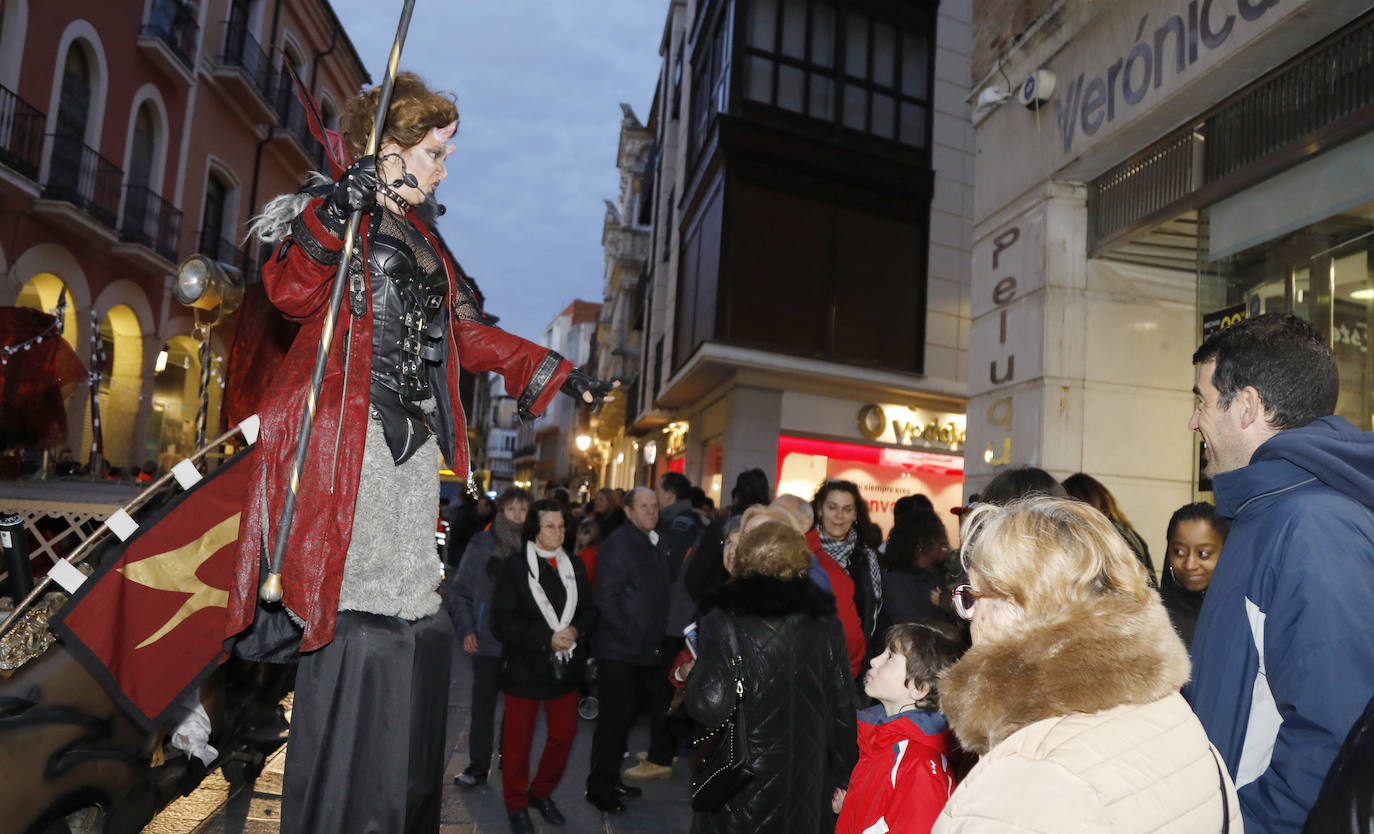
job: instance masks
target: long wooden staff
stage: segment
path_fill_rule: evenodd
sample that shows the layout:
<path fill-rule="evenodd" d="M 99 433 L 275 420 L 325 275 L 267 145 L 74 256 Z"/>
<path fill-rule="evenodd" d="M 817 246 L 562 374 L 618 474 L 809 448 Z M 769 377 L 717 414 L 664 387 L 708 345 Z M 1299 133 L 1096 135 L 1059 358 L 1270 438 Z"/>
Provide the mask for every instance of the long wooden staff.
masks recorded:
<path fill-rule="evenodd" d="M 282 597 L 281 574 L 287 542 L 295 511 L 296 501 L 317 405 L 317 400 L 326 366 L 336 320 L 343 296 L 347 272 L 360 225 L 362 212 L 356 209 L 350 216 L 343 241 L 343 247 L 322 329 L 306 404 L 302 414 L 293 466 L 274 545 L 269 573 L 260 586 L 259 595 L 264 602 L 278 602 Z M 388 111 L 402 47 L 406 37 L 415 0 L 404 0 L 398 28 L 388 61 L 373 124 L 364 155 L 376 155 Z"/>

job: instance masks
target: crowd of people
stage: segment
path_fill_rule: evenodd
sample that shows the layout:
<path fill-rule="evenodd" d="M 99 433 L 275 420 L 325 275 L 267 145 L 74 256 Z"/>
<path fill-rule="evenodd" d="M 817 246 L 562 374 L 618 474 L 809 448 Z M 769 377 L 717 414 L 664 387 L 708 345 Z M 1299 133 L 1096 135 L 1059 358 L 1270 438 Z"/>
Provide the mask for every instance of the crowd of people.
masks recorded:
<path fill-rule="evenodd" d="M 513 832 L 532 832 L 531 808 L 554 826 L 567 822 L 555 801 L 584 704 L 597 703 L 585 800 L 612 815 L 643 792 L 632 782 L 666 778 L 692 748 L 694 832 L 1242 832 L 1281 834 L 1369 831 L 1374 800 L 1374 437 L 1336 414 L 1340 380 L 1328 338 L 1296 316 L 1259 315 L 1211 334 L 1195 354 L 1195 407 L 1187 428 L 1202 435 L 1215 504 L 1187 504 L 1159 531 L 1137 531 L 1107 488 L 1085 472 L 1060 481 L 1032 466 L 1001 470 L 961 511 L 957 528 L 919 494 L 900 500 L 885 541 L 855 483 L 828 479 L 811 496 L 774 495 L 763 470 L 741 472 L 722 512 L 679 472 L 627 492 L 602 490 L 580 508 L 557 486 L 539 500 L 522 490 L 448 508 L 446 554 L 434 555 L 440 459 L 460 474 L 469 471 L 459 370 L 500 374 L 522 420 L 540 415 L 560 393 L 594 407 L 614 389 L 548 349 L 495 328 L 430 223 L 458 124 L 454 101 L 406 72 L 347 101 L 339 126 L 350 164 L 338 177 L 268 201 L 251 232 L 272 254 L 261 271 L 268 300 L 301 328 L 258 400 L 261 429 L 241 510 L 225 632 L 241 658 L 298 660 L 281 830 L 438 832 L 450 663 L 455 642 L 474 658 L 468 764 L 456 781 L 477 789 L 500 757 L 502 795 Z M 626 769 L 629 730 L 640 712 L 648 715 L 650 747 Z M 1145 542 L 1160 531 L 1168 537 L 1161 578 Z M 532 778 L 536 722 L 541 711 L 548 730 Z M 347 304 L 324 289 L 346 276 Z M 299 477 L 302 458 L 329 476 Z"/>
<path fill-rule="evenodd" d="M 581 695 L 599 701 L 584 798 L 604 813 L 622 813 L 648 780 L 667 778 L 692 744 L 720 732 L 738 732 L 749 757 L 732 779 L 729 797 L 710 806 L 694 791 L 694 832 L 928 832 L 1041 831 L 1319 832 L 1368 830 L 1374 642 L 1374 441 L 1333 413 L 1337 386 L 1330 351 L 1307 323 L 1269 315 L 1228 329 L 1200 348 L 1193 429 L 1203 434 L 1215 499 L 1180 506 L 1162 531 L 1137 531 L 1107 486 L 1084 472 L 1063 479 L 1026 466 L 1003 470 L 951 518 L 918 493 L 897 501 L 887 535 L 869 520 L 868 503 L 855 483 L 829 479 L 812 496 L 772 495 L 763 470 L 743 471 L 721 511 L 681 474 L 669 472 L 652 487 L 601 491 L 579 506 L 556 486 L 539 502 L 523 489 L 508 489 L 497 498 L 489 526 L 471 537 L 449 590 L 454 624 L 475 669 L 464 786 L 483 785 L 497 753 L 512 831 L 533 831 L 529 807 L 557 826 L 565 821 L 553 798 L 567 761 Z M 531 728 L 541 702 L 550 731 L 532 782 L 529 775 Z M 629 729 L 647 713 L 650 748 L 627 768 Z M 497 692 L 506 693 L 501 750 L 493 750 Z M 1146 538 L 1162 532 L 1166 547 L 1158 574 Z"/>

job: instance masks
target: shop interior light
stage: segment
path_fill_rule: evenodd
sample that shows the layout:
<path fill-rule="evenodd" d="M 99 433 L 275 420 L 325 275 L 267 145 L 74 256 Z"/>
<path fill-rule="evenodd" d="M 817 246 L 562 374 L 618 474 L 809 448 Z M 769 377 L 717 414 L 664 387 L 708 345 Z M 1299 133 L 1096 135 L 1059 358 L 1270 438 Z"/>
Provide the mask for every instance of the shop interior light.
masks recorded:
<path fill-rule="evenodd" d="M 575 439 L 575 444 L 578 450 L 585 453 L 591 446 L 591 437 L 586 434 L 578 434 Z"/>
<path fill-rule="evenodd" d="M 160 374 L 166 369 L 169 357 L 168 351 L 164 349 L 160 351 L 157 357 L 155 367 L 155 373 Z"/>
<path fill-rule="evenodd" d="M 650 440 L 643 445 L 643 454 L 644 462 L 649 465 L 653 465 L 656 460 L 658 450 L 656 441 Z"/>
<path fill-rule="evenodd" d="M 1374 288 L 1362 288 L 1351 292 L 1350 298 L 1354 300 L 1369 300 L 1374 299 Z"/>
<path fill-rule="evenodd" d="M 226 315 L 235 311 L 241 302 L 244 291 L 244 281 L 241 273 L 233 269 L 227 269 L 221 264 L 201 254 L 194 254 L 180 264 L 174 286 L 174 294 L 181 304 L 204 310 L 219 310 Z"/>

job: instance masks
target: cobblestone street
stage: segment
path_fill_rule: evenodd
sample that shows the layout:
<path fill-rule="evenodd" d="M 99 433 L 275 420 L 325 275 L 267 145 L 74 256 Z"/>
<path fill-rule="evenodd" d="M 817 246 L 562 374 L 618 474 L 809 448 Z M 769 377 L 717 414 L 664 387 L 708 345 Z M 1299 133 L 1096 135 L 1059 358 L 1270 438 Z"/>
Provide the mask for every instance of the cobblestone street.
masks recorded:
<path fill-rule="evenodd" d="M 670 780 L 634 784 L 644 789 L 643 798 L 626 800 L 627 810 L 622 816 L 603 815 L 583 799 L 583 787 L 588 768 L 593 722 L 581 720 L 564 780 L 553 796 L 569 822 L 561 829 L 548 825 L 535 811 L 530 813 L 538 832 L 606 832 L 610 834 L 684 834 L 690 829 L 689 780 L 685 761 L 679 762 Z M 197 791 L 168 806 L 145 830 L 149 834 L 267 834 L 280 831 L 281 783 L 287 748 L 283 748 L 270 758 L 255 784 L 234 790 L 217 771 L 205 780 Z M 493 770 L 488 785 L 467 789 L 455 785 L 452 778 L 467 765 L 467 731 L 471 663 L 466 653 L 455 651 L 446 733 L 451 753 L 445 769 L 441 834 L 471 834 L 510 831 L 501 796 L 498 770 Z M 647 748 L 647 724 L 642 718 L 632 733 L 625 767 L 634 764 L 633 751 Z M 534 748 L 542 749 L 542 720 Z"/>

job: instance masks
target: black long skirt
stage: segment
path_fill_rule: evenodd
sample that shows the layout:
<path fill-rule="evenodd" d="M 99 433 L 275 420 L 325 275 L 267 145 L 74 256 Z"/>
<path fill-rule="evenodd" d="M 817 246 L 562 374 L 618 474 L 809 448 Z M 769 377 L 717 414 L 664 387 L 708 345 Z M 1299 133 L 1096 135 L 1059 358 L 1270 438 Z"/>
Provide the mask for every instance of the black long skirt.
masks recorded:
<path fill-rule="evenodd" d="M 450 619 L 442 613 L 414 621 L 347 610 L 339 613 L 334 638 L 327 646 L 303 656 L 298 669 L 283 788 L 283 834 L 435 834 L 439 829 L 449 677 L 453 635 Z"/>

